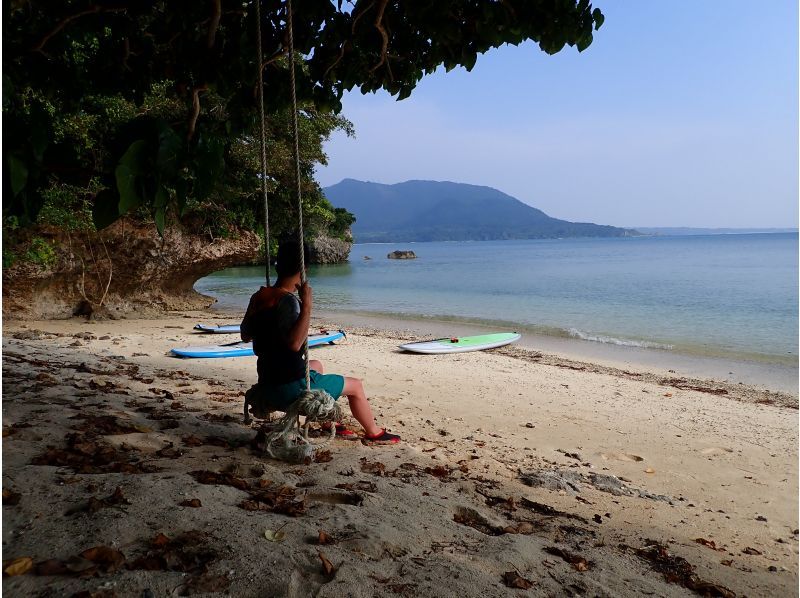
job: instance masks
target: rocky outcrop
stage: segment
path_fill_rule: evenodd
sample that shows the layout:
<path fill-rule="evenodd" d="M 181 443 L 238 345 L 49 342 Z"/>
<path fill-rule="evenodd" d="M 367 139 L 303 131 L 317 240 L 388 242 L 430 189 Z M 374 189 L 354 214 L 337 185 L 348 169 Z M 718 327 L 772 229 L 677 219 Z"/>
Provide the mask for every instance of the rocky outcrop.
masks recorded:
<path fill-rule="evenodd" d="M 50 318 L 69 317 L 76 313 L 112 316 L 132 311 L 140 312 L 200 308 L 210 305 L 214 300 L 193 291 L 193 285 L 199 278 L 230 266 L 257 263 L 259 259 L 260 236 L 248 231 L 238 231 L 234 237 L 213 239 L 206 235 L 193 234 L 180 226 L 169 227 L 161 238 L 152 224 L 122 219 L 99 233 L 71 233 L 58 229 L 38 229 L 36 235 L 44 239 L 55 249 L 53 265 L 46 267 L 20 262 L 3 270 L 3 317 Z"/>
<path fill-rule="evenodd" d="M 389 259 L 415 259 L 417 257 L 413 251 L 409 250 L 397 250 L 388 254 L 387 257 Z"/>
<path fill-rule="evenodd" d="M 347 262 L 352 245 L 351 242 L 323 235 L 319 235 L 313 239 L 308 241 L 311 262 L 315 264 L 332 264 Z"/>

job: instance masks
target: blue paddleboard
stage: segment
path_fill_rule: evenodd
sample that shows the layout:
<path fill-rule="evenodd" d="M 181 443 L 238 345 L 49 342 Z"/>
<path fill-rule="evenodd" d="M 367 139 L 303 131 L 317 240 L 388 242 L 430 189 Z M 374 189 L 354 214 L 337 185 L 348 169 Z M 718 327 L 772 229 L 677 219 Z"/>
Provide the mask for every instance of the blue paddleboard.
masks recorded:
<path fill-rule="evenodd" d="M 219 358 L 253 356 L 254 354 L 251 342 L 246 343 L 241 341 L 227 344 L 217 345 L 198 346 L 181 348 L 173 348 L 170 352 L 175 356 L 187 358 Z M 322 334 L 309 335 L 308 340 L 309 347 L 312 347 L 324 344 L 332 344 L 336 341 L 346 337 L 345 332 L 341 331 L 329 332 Z"/>
<path fill-rule="evenodd" d="M 203 324 L 198 324 L 194 326 L 194 330 L 205 333 L 219 334 L 223 334 L 240 333 L 240 324 L 233 325 L 211 326 Z"/>

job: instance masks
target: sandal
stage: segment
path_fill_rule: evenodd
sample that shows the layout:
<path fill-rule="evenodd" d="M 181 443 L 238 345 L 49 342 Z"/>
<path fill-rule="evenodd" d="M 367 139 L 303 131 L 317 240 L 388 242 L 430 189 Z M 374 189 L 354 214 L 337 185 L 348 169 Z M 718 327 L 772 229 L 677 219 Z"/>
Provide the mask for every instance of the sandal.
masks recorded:
<path fill-rule="evenodd" d="M 377 435 L 371 435 L 365 434 L 362 441 L 367 444 L 394 444 L 399 443 L 401 439 L 399 435 L 392 434 L 386 431 L 386 429 L 382 429 Z"/>
<path fill-rule="evenodd" d="M 357 439 L 357 434 L 353 431 L 347 428 L 344 424 L 337 422 L 336 425 L 336 437 L 344 439 L 351 440 Z M 327 433 L 330 431 L 330 426 L 322 426 L 321 430 Z"/>

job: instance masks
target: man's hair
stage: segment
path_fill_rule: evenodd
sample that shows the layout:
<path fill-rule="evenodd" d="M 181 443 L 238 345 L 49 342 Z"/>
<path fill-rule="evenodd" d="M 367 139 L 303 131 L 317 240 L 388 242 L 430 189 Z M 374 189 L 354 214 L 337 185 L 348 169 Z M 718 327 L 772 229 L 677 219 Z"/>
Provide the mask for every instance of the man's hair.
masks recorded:
<path fill-rule="evenodd" d="M 288 240 L 282 242 L 278 249 L 276 265 L 276 271 L 279 278 L 291 277 L 299 273 L 301 269 L 300 260 L 300 243 L 296 240 Z M 305 263 L 309 264 L 310 258 L 308 245 L 304 241 L 303 246 L 303 251 Z"/>

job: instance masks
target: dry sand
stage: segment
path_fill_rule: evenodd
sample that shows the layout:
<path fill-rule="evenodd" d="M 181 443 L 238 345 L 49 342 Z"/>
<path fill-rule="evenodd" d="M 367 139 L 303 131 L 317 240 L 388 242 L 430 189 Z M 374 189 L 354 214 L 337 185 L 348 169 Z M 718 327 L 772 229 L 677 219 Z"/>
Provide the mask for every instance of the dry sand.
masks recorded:
<path fill-rule="evenodd" d="M 329 447 L 331 460 L 298 466 L 264 458 L 247 447 L 255 432 L 241 422 L 242 393 L 255 379 L 255 359 L 179 360 L 165 354 L 171 347 L 233 340 L 228 337 L 192 336 L 191 326 L 209 315 L 177 314 L 161 320 L 10 322 L 3 331 L 3 560 L 30 557 L 34 569 L 3 581 L 5 596 L 68 596 L 83 590 L 95 596 L 163 596 L 196 593 L 241 596 L 503 596 L 507 595 L 672 596 L 797 596 L 798 572 L 798 397 L 739 385 L 602 366 L 514 348 L 444 356 L 417 356 L 396 351 L 400 333 L 358 329 L 342 344 L 311 349 L 329 370 L 363 378 L 380 424 L 403 436 L 402 445 L 375 447 L 337 438 Z M 224 474 L 230 484 L 201 484 L 195 470 Z M 285 533 L 282 542 L 268 541 L 266 531 Z M 334 569 L 327 574 L 320 552 Z M 180 506 L 197 498 L 201 507 Z"/>

